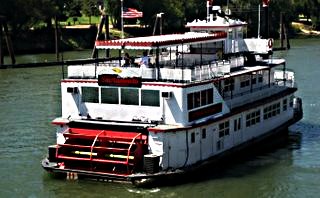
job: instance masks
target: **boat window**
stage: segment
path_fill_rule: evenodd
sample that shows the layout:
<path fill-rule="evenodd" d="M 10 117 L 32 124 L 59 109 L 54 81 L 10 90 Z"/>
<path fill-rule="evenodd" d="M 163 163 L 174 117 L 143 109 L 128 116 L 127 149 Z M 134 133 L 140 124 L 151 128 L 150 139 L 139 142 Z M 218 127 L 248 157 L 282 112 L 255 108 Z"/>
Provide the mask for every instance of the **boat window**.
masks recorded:
<path fill-rule="evenodd" d="M 187 95 L 187 100 L 188 110 L 193 109 L 194 108 L 193 101 L 193 93 L 191 93 Z"/>
<path fill-rule="evenodd" d="M 283 102 L 283 111 L 286 111 L 287 109 L 287 99 L 284 99 Z"/>
<path fill-rule="evenodd" d="M 141 105 L 144 106 L 160 106 L 160 94 L 158 90 L 141 90 Z"/>
<path fill-rule="evenodd" d="M 137 89 L 125 88 L 121 88 L 121 104 L 128 105 L 139 105 L 139 90 Z"/>
<path fill-rule="evenodd" d="M 242 81 L 240 84 L 240 86 L 241 88 L 246 87 L 250 85 L 250 80 L 248 79 L 249 80 Z"/>
<path fill-rule="evenodd" d="M 233 91 L 234 89 L 234 79 L 226 79 L 224 82 L 224 90 L 225 92 L 229 91 Z"/>
<path fill-rule="evenodd" d="M 290 96 L 289 106 L 292 107 L 293 107 L 293 102 L 294 96 Z"/>
<path fill-rule="evenodd" d="M 227 122 L 223 122 L 219 124 L 219 138 L 229 135 L 229 121 L 225 121 Z"/>
<path fill-rule="evenodd" d="M 209 89 L 207 90 L 208 104 L 212 104 L 213 102 L 213 89 Z"/>
<path fill-rule="evenodd" d="M 82 92 L 81 96 L 82 102 L 97 103 L 99 102 L 99 91 L 97 87 L 82 87 L 81 90 L 81 94 Z"/>
<path fill-rule="evenodd" d="M 101 88 L 101 103 L 112 104 L 119 104 L 119 97 L 118 88 Z"/>
<path fill-rule="evenodd" d="M 257 83 L 257 78 L 253 77 L 255 78 L 252 78 L 251 83 L 253 85 Z"/>
<path fill-rule="evenodd" d="M 200 107 L 200 92 L 195 92 L 194 95 L 194 106 L 195 108 Z"/>
<path fill-rule="evenodd" d="M 280 102 L 278 103 L 276 103 L 268 106 L 263 109 L 264 119 L 265 120 L 275 116 L 279 114 L 280 114 Z"/>
<path fill-rule="evenodd" d="M 187 100 L 188 110 L 190 110 L 199 107 L 211 104 L 213 103 L 213 90 L 212 88 L 210 89 L 203 90 L 199 92 L 189 93 L 187 96 Z"/>
<path fill-rule="evenodd" d="M 205 139 L 206 137 L 206 128 L 203 128 L 202 131 L 202 139 Z"/>
<path fill-rule="evenodd" d="M 258 74 L 258 82 L 261 83 L 263 82 L 263 75 L 262 74 Z"/>
<path fill-rule="evenodd" d="M 241 118 L 238 118 L 234 120 L 234 130 L 235 132 L 240 130 L 241 128 Z"/>
<path fill-rule="evenodd" d="M 249 127 L 258 123 L 260 123 L 260 110 L 259 110 L 252 112 L 246 115 L 246 127 Z"/>
<path fill-rule="evenodd" d="M 201 106 L 206 105 L 208 104 L 207 99 L 207 92 L 208 91 L 205 90 L 201 91 Z"/>
<path fill-rule="evenodd" d="M 193 131 L 191 134 L 191 143 L 194 143 L 195 141 L 195 133 Z"/>
<path fill-rule="evenodd" d="M 238 38 L 241 39 L 243 38 L 243 33 L 242 29 L 238 31 L 237 30 L 238 36 Z"/>

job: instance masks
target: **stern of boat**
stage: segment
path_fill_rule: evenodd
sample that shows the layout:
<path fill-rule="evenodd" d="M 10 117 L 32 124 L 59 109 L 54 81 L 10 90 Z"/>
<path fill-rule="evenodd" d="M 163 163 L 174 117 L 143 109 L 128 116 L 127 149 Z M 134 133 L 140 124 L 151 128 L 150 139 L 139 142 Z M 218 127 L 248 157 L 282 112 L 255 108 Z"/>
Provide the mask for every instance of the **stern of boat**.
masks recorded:
<path fill-rule="evenodd" d="M 69 174 L 71 173 L 79 175 L 112 179 L 121 180 L 127 180 L 129 175 L 135 174 L 143 171 L 144 167 L 143 168 L 144 155 L 148 156 L 148 136 L 140 132 L 128 132 L 108 130 L 85 129 L 75 128 L 68 128 L 63 134 L 66 141 L 62 144 L 52 145 L 48 147 L 48 157 L 42 161 L 43 168 L 50 172 L 63 173 Z"/>

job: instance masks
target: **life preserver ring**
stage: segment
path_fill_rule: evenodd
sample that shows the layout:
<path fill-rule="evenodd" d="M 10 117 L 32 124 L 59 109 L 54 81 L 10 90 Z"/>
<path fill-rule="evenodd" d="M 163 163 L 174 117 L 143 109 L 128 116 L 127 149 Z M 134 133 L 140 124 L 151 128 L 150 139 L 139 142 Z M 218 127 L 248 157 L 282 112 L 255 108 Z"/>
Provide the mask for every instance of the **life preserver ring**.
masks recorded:
<path fill-rule="evenodd" d="M 273 47 L 273 39 L 269 39 L 268 42 L 268 47 L 271 48 Z"/>

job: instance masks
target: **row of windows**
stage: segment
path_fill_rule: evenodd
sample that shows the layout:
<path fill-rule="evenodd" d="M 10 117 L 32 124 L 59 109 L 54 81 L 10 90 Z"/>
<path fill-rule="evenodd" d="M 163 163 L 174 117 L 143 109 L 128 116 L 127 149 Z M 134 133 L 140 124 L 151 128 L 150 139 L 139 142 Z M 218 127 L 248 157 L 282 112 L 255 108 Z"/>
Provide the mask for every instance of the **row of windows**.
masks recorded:
<path fill-rule="evenodd" d="M 264 108 L 263 110 L 264 118 L 265 120 L 275 116 L 279 114 L 280 114 L 280 102 L 276 103 L 272 105 L 270 105 Z"/>
<path fill-rule="evenodd" d="M 143 106 L 160 106 L 160 94 L 158 90 L 146 90 L 140 89 L 142 90 L 131 88 L 101 88 L 100 96 L 101 100 L 100 103 L 108 104 L 112 104 L 135 105 L 139 105 L 139 103 Z M 82 102 L 95 103 L 99 103 L 99 88 L 97 87 L 83 87 L 81 88 L 82 94 Z"/>
<path fill-rule="evenodd" d="M 246 115 L 246 127 L 249 127 L 256 124 L 260 122 L 260 110 L 259 110 L 252 112 Z"/>
<path fill-rule="evenodd" d="M 227 122 L 223 122 L 219 124 L 219 138 L 229 135 L 230 131 L 229 126 L 229 121 L 225 121 Z M 202 139 L 206 139 L 207 135 L 206 136 L 207 132 L 206 128 L 203 128 L 201 132 L 201 137 Z M 194 143 L 195 141 L 195 132 L 192 132 L 191 135 L 191 143 Z"/>
<path fill-rule="evenodd" d="M 280 114 L 280 102 L 275 104 L 274 104 L 264 108 L 264 119 L 267 119 L 276 115 Z M 258 123 L 260 123 L 260 110 L 256 110 L 256 111 L 250 113 L 246 115 L 246 127 L 249 127 L 254 125 Z M 230 125 L 229 121 L 226 121 L 219 124 L 219 138 L 226 136 L 230 134 Z M 242 126 L 241 121 L 242 123 L 241 117 L 234 119 L 233 128 L 234 132 L 240 131 L 240 130 Z M 287 99 L 283 99 L 283 111 L 287 111 Z M 206 138 L 206 128 L 202 129 L 202 139 Z M 195 142 L 195 132 L 191 133 L 191 143 Z"/>
<path fill-rule="evenodd" d="M 263 78 L 262 74 L 258 74 L 256 78 L 256 76 L 250 80 L 250 79 L 248 77 L 243 79 L 240 83 L 240 87 L 242 88 L 245 87 L 250 86 L 250 81 L 251 81 L 252 86 L 253 85 L 257 84 L 257 80 L 259 84 L 263 82 Z M 224 90 L 225 92 L 229 91 L 233 91 L 235 86 L 235 82 L 233 78 L 229 79 L 226 79 L 224 82 Z"/>
<path fill-rule="evenodd" d="M 250 80 L 252 85 L 258 84 L 257 83 L 258 80 L 258 83 L 262 83 L 263 82 L 263 78 L 262 74 L 258 74 L 258 78 L 256 77 L 252 78 L 251 80 L 249 79 L 244 80 L 240 82 L 240 86 L 241 88 L 245 87 L 250 86 Z"/>
<path fill-rule="evenodd" d="M 189 110 L 203 106 L 214 103 L 213 102 L 213 89 L 212 88 L 204 90 L 197 92 L 190 93 L 187 95 L 187 99 L 188 109 Z"/>

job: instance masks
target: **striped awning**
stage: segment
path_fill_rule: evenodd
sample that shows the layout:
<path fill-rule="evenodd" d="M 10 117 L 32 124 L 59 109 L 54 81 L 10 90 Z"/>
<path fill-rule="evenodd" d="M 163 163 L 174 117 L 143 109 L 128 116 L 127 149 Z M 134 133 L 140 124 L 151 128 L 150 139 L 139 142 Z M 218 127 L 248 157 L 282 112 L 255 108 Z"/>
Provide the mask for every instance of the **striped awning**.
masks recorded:
<path fill-rule="evenodd" d="M 207 33 L 200 33 L 190 32 L 183 34 L 176 34 L 162 35 L 142 37 L 126 38 L 125 39 L 111 40 L 95 41 L 95 45 L 97 49 L 147 49 L 164 48 L 176 45 L 182 44 L 201 43 L 211 42 L 223 40 L 228 36 L 225 32 L 217 32 L 209 34 Z"/>

